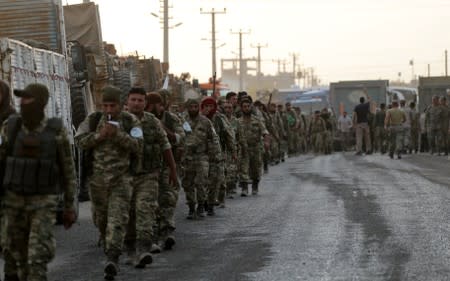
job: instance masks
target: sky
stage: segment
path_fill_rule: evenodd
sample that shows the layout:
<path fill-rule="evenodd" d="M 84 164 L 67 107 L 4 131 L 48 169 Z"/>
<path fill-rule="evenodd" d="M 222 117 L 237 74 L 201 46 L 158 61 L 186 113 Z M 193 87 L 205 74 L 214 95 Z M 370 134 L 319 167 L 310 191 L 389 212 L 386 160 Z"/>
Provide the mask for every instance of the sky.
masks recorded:
<path fill-rule="evenodd" d="M 170 27 L 181 21 L 182 25 L 169 30 L 169 52 L 170 72 L 178 75 L 185 71 L 202 82 L 212 76 L 211 40 L 211 15 L 200 14 L 200 9 L 205 11 L 226 9 L 226 14 L 216 14 L 216 46 L 226 44 L 217 49 L 217 70 L 220 78 L 220 58 L 237 58 L 239 46 L 239 36 L 233 33 L 243 30 L 243 53 L 243 57 L 257 57 L 257 49 L 252 47 L 259 44 L 268 46 L 261 49 L 262 64 L 261 71 L 265 74 L 276 74 L 279 60 L 286 60 L 286 71 L 292 71 L 293 65 L 292 54 L 299 54 L 297 62 L 301 68 L 312 68 L 323 84 L 346 80 L 383 79 L 409 81 L 414 75 L 426 76 L 429 63 L 432 77 L 445 74 L 445 50 L 450 48 L 450 0 L 170 0 Z M 115 44 L 119 54 L 126 55 L 135 51 L 147 57 L 163 58 L 163 33 L 159 19 L 150 14 L 160 14 L 160 0 L 95 0 L 99 7 L 104 41 Z M 83 0 L 63 0 L 63 4 L 78 4 Z"/>

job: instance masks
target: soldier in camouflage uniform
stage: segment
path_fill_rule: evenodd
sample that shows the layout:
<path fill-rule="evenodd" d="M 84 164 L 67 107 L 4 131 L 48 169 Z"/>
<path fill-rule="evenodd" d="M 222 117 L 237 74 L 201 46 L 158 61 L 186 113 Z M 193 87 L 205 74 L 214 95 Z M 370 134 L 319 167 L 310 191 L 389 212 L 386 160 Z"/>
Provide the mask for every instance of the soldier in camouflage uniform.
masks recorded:
<path fill-rule="evenodd" d="M 11 115 L 3 125 L 0 137 L 0 162 L 4 163 L 4 169 L 3 188 L 5 192 L 3 200 L 2 241 L 3 250 L 7 262 L 12 259 L 16 261 L 18 271 L 11 276 L 7 264 L 5 270 L 7 280 L 18 280 L 41 281 L 47 280 L 47 265 L 53 258 L 55 254 L 55 241 L 53 230 L 60 193 L 64 191 L 64 209 L 63 218 L 64 226 L 67 230 L 74 223 L 76 215 L 74 209 L 74 197 L 76 189 L 76 181 L 74 165 L 68 136 L 61 119 L 57 118 L 47 119 L 44 112 L 49 96 L 47 86 L 40 84 L 30 84 L 24 90 L 14 91 L 15 95 L 21 98 L 20 104 L 21 110 L 20 115 Z"/>
<path fill-rule="evenodd" d="M 325 151 L 325 147 L 326 143 L 324 141 L 324 132 L 325 134 L 327 130 L 326 127 L 326 122 L 322 119 L 320 111 L 315 111 L 314 117 L 311 121 L 309 129 L 309 134 L 311 137 L 311 144 L 313 148 L 314 153 L 324 153 Z"/>
<path fill-rule="evenodd" d="M 264 147 L 267 151 L 270 145 L 269 134 L 262 121 L 257 117 L 252 114 L 251 101 L 247 98 L 243 98 L 241 101 L 242 116 L 239 120 L 239 125 L 241 132 L 243 132 L 242 138 L 246 145 L 246 150 L 243 154 L 247 156 L 241 159 L 240 181 L 242 191 L 241 196 L 248 196 L 248 180 L 252 179 L 252 194 L 255 195 L 258 193 L 259 183 L 261 177 L 262 159 L 261 143 L 264 139 Z"/>
<path fill-rule="evenodd" d="M 306 119 L 304 115 L 302 114 L 301 109 L 300 107 L 296 107 L 295 110 L 297 115 L 298 125 L 298 130 L 297 128 L 298 136 L 298 141 L 297 148 L 298 152 L 301 152 L 306 153 L 307 151 L 307 140 L 306 131 Z"/>
<path fill-rule="evenodd" d="M 197 100 L 189 99 L 186 103 L 188 114 L 186 118 L 185 130 L 186 132 L 185 149 L 184 166 L 186 170 L 182 185 L 186 194 L 186 199 L 189 209 L 187 219 L 193 219 L 199 217 L 204 217 L 204 208 L 207 198 L 207 192 L 209 169 L 209 165 L 210 161 L 217 163 L 221 161 L 221 154 L 219 139 L 214 129 L 212 122 L 206 117 L 199 113 L 199 104 Z"/>
<path fill-rule="evenodd" d="M 15 113 L 15 109 L 11 105 L 11 99 L 10 88 L 7 82 L 0 80 L 0 133 L 3 124 L 8 118 L 11 115 Z M 16 263 L 10 254 L 5 253 L 3 258 L 4 258 L 4 263 L 5 280 L 16 280 L 15 277 L 17 277 L 17 268 Z M 2 184 L 3 176 L 3 166 L 0 165 L 0 187 Z M 1 233 L 2 235 L 1 227 L 2 223 L 0 222 L 0 242 L 1 240 Z M 2 208 L 0 208 L 0 221 L 2 217 Z M 0 190 L 2 190 L 1 186 Z"/>
<path fill-rule="evenodd" d="M 277 107 L 277 112 L 279 116 L 280 119 L 281 117 L 281 123 L 282 129 L 281 129 L 283 133 L 280 143 L 280 149 L 279 147 L 280 153 L 280 158 L 281 162 L 284 162 L 285 160 L 285 155 L 287 154 L 288 150 L 288 134 L 287 129 L 284 122 L 286 113 L 285 112 L 283 109 L 283 105 L 282 104 L 278 104 Z"/>
<path fill-rule="evenodd" d="M 441 139 L 442 128 L 441 125 L 443 119 L 443 115 L 442 108 L 440 105 L 438 96 L 432 96 L 432 105 L 427 109 L 425 117 L 425 124 L 427 131 L 428 141 L 429 147 L 431 150 L 431 154 L 437 153 L 440 154 L 440 147 L 439 142 Z"/>
<path fill-rule="evenodd" d="M 158 93 L 150 93 L 148 99 L 144 88 L 133 88 L 129 91 L 127 101 L 128 111 L 136 116 L 139 120 L 141 124 L 143 132 L 143 149 L 141 153 L 141 161 L 132 166 L 132 172 L 133 178 L 131 183 L 133 191 L 127 233 L 125 240 L 125 244 L 132 259 L 135 254 L 136 258 L 134 264 L 136 268 L 143 268 L 152 262 L 152 257 L 150 253 L 152 244 L 158 242 L 156 233 L 153 230 L 153 225 L 156 224 L 156 216 L 158 205 L 159 177 L 159 173 L 162 167 L 162 163 L 163 157 L 170 170 L 170 183 L 173 184 L 177 183 L 176 165 L 172 153 L 171 147 L 166 134 L 158 118 L 154 115 L 144 111 L 147 100 L 153 103 L 161 103 L 162 99 Z"/>
<path fill-rule="evenodd" d="M 104 269 L 105 279 L 112 280 L 118 271 L 118 261 L 121 253 L 129 217 L 129 211 L 133 190 L 131 183 L 132 179 L 129 168 L 133 158 L 139 160 L 142 151 L 143 133 L 141 126 L 137 118 L 129 113 L 121 111 L 120 100 L 122 93 L 120 89 L 109 86 L 102 89 L 102 104 L 103 112 L 96 112 L 88 116 L 79 126 L 75 139 L 78 146 L 82 149 L 92 151 L 92 174 L 89 178 L 89 189 L 95 223 L 100 233 L 100 240 L 104 242 L 104 249 L 108 260 Z"/>
<path fill-rule="evenodd" d="M 449 133 L 450 113 L 450 108 L 447 102 L 447 98 L 445 97 L 441 97 L 440 100 L 440 105 L 442 110 L 441 131 L 442 131 L 441 136 L 441 140 L 440 144 L 441 146 L 441 150 L 444 154 L 444 155 L 448 156 L 449 144 Z"/>
<path fill-rule="evenodd" d="M 332 153 L 333 147 L 333 134 L 331 116 L 327 108 L 323 108 L 321 112 L 320 116 L 325 122 L 326 128 L 325 133 L 324 131 L 322 135 L 323 137 L 323 144 L 324 154 L 328 154 Z"/>
<path fill-rule="evenodd" d="M 296 146 L 297 148 L 298 139 L 298 135 L 297 131 L 298 127 L 298 122 L 296 114 L 292 108 L 291 109 L 291 104 L 289 102 L 285 104 L 286 110 L 284 114 L 284 125 L 286 133 L 287 133 L 288 151 L 289 156 L 293 156 L 297 153 Z"/>
<path fill-rule="evenodd" d="M 217 102 L 211 97 L 205 97 L 201 103 L 201 110 L 203 115 L 210 119 L 219 138 L 221 154 L 212 156 L 210 163 L 207 212 L 210 216 L 214 215 L 214 206 L 217 199 L 220 207 L 225 207 L 226 186 L 225 179 L 225 162 L 226 156 L 229 152 L 232 158 L 237 159 L 235 141 L 233 132 L 229 123 L 224 115 L 217 111 Z M 218 156 L 220 161 L 214 161 Z"/>
<path fill-rule="evenodd" d="M 384 125 L 386 114 L 386 104 L 382 103 L 381 102 L 379 112 L 376 112 L 373 122 L 374 122 L 374 126 L 373 124 L 375 130 L 374 135 L 374 151 L 381 152 L 379 153 L 383 154 L 387 152 L 387 133 L 385 129 Z"/>
<path fill-rule="evenodd" d="M 269 103 L 269 113 L 272 120 L 273 126 L 276 132 L 275 131 L 276 138 L 271 141 L 271 148 L 272 158 L 275 164 L 278 164 L 280 161 L 282 156 L 281 147 L 281 142 L 285 135 L 283 123 L 283 121 L 280 115 L 277 111 L 277 105 L 273 103 Z"/>
<path fill-rule="evenodd" d="M 269 133 L 271 144 L 270 149 L 265 150 L 262 146 L 263 160 L 263 167 L 264 173 L 268 173 L 268 167 L 270 160 L 271 162 L 272 154 L 272 142 L 275 147 L 277 144 L 278 135 L 277 133 L 274 126 L 273 121 L 271 117 L 268 113 L 266 107 L 263 103 L 259 101 L 254 101 L 254 105 L 261 114 L 262 115 L 262 119 L 261 119 Z"/>
<path fill-rule="evenodd" d="M 170 184 L 170 170 L 167 165 L 163 165 L 160 173 L 159 182 L 159 191 L 158 202 L 159 208 L 157 214 L 157 233 L 155 233 L 160 241 L 160 246 L 166 250 L 170 250 L 175 244 L 175 240 L 173 233 L 176 227 L 174 217 L 175 211 L 179 196 L 180 185 L 178 181 L 174 184 Z M 181 164 L 183 155 L 185 135 L 181 119 L 175 114 L 168 111 L 170 104 L 170 93 L 166 90 L 159 90 L 158 94 L 154 93 L 148 95 L 147 104 L 147 110 L 155 115 L 161 122 L 162 126 L 166 133 L 172 147 L 172 151 L 177 167 L 178 175 L 182 175 L 183 169 Z M 156 98 L 149 99 L 154 95 Z"/>
<path fill-rule="evenodd" d="M 238 165 L 237 160 L 228 150 L 226 154 L 225 165 L 225 175 L 226 179 L 227 191 L 228 198 L 232 199 L 236 193 L 236 187 L 238 180 Z M 242 143 L 238 141 L 243 138 L 238 137 L 243 134 L 238 132 L 238 119 L 234 116 L 233 111 L 233 105 L 228 101 L 223 105 L 224 109 L 225 115 L 231 127 L 235 141 L 235 148 L 236 154 L 238 159 L 241 159 L 240 154 L 241 156 L 241 150 L 240 148 Z"/>
<path fill-rule="evenodd" d="M 412 102 L 410 104 L 410 112 L 409 110 L 410 118 L 411 131 L 410 142 L 410 153 L 414 152 L 417 153 L 419 148 L 419 138 L 420 126 L 419 122 L 420 114 L 416 111 L 415 104 L 416 103 Z"/>

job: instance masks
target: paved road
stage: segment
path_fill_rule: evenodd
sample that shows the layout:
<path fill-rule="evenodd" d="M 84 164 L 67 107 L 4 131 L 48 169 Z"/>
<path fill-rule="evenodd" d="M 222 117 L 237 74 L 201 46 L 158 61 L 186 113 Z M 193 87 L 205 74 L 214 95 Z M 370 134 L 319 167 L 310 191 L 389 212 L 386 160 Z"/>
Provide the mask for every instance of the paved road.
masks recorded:
<path fill-rule="evenodd" d="M 261 184 L 261 193 L 257 196 L 228 200 L 226 209 L 218 210 L 216 217 L 197 221 L 184 220 L 187 209 L 182 201 L 177 214 L 177 244 L 175 250 L 154 256 L 154 262 L 148 269 L 136 270 L 123 264 L 117 280 L 227 280 L 450 280 L 450 161 L 443 157 L 432 157 L 428 155 L 409 155 L 400 160 L 391 160 L 384 156 L 377 155 L 357 157 L 352 154 L 337 153 L 333 155 L 315 157 L 308 155 L 289 159 L 284 163 L 272 168 Z M 57 227 L 58 250 L 56 259 L 50 266 L 50 280 L 103 280 L 103 253 L 96 246 L 97 233 L 90 221 L 89 203 L 82 203 L 80 222 L 70 232 Z"/>

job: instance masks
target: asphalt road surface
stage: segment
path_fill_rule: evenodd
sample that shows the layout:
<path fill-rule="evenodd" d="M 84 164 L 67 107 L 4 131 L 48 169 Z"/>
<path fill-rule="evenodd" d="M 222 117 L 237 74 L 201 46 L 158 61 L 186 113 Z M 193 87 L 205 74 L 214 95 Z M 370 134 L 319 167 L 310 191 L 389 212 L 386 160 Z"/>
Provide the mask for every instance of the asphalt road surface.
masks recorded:
<path fill-rule="evenodd" d="M 259 195 L 228 200 L 226 208 L 217 210 L 216 216 L 194 221 L 185 220 L 187 208 L 184 202 L 184 193 L 181 193 L 177 217 L 176 245 L 174 250 L 155 255 L 153 264 L 145 269 L 137 270 L 120 262 L 121 271 L 116 279 L 124 281 L 159 280 L 338 280 L 450 280 L 450 162 L 447 158 L 427 155 L 407 155 L 401 160 L 393 160 L 381 155 L 355 156 L 351 153 L 337 153 L 332 155 L 320 156 L 307 155 L 288 159 L 285 163 L 272 167 L 261 183 Z M 97 232 L 91 222 L 89 203 L 81 203 L 80 220 L 69 232 L 57 226 L 57 256 L 49 267 L 49 280 L 73 281 L 103 280 L 103 268 L 104 256 L 100 248 L 96 247 Z"/>

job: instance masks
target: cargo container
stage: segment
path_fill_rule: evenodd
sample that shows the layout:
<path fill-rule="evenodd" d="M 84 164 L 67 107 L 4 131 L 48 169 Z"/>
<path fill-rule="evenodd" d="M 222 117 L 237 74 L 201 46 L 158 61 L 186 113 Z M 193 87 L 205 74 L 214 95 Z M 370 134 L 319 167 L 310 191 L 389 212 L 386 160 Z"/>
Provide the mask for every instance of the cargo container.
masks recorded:
<path fill-rule="evenodd" d="M 369 96 L 372 103 L 371 111 L 374 112 L 377 105 L 387 102 L 387 92 L 389 84 L 389 80 L 363 80 L 361 81 L 342 81 L 330 84 L 330 103 L 333 110 L 338 115 L 345 111 L 350 115 L 353 113 L 354 107 L 360 103 L 360 97 L 365 97 L 367 99 Z M 367 94 L 363 92 L 367 90 Z"/>
<path fill-rule="evenodd" d="M 73 134 L 71 113 L 70 84 L 67 68 L 67 63 L 65 57 L 58 53 L 42 49 L 34 48 L 22 42 L 7 38 L 0 38 L 0 78 L 8 82 L 11 87 L 11 94 L 14 89 L 24 89 L 29 83 L 41 83 L 48 87 L 50 94 L 48 103 L 45 110 L 48 117 L 58 117 L 62 119 L 65 126 L 70 135 L 70 139 L 73 144 Z M 13 99 L 16 110 L 19 110 L 19 100 L 14 97 Z"/>
<path fill-rule="evenodd" d="M 6 37 L 22 41 L 37 47 L 47 49 L 61 54 L 65 54 L 65 35 L 61 0 L 0 0 L 0 37 Z"/>
<path fill-rule="evenodd" d="M 447 90 L 450 90 L 450 76 L 438 76 L 434 77 L 419 77 L 419 85 L 418 89 L 419 97 L 419 111 L 422 112 L 429 106 L 431 105 L 432 97 L 434 95 L 443 96 L 448 95 Z"/>

